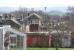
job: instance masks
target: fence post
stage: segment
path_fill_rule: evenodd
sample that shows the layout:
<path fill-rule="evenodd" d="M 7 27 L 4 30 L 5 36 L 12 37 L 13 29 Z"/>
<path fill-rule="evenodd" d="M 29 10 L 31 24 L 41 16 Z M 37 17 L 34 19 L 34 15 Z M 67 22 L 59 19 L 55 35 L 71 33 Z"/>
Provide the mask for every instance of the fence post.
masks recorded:
<path fill-rule="evenodd" d="M 23 43 L 23 50 L 27 50 L 27 38 L 26 34 L 24 34 Z"/>

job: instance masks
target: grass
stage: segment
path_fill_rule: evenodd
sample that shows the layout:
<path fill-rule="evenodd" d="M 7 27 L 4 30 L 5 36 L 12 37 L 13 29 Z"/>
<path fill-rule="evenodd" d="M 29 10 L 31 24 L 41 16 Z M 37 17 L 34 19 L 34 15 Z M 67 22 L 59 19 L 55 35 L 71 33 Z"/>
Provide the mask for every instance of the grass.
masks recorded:
<path fill-rule="evenodd" d="M 26 50 L 55 50 L 55 48 L 29 48 Z M 74 48 L 59 48 L 59 50 L 74 50 Z"/>
<path fill-rule="evenodd" d="M 48 48 L 27 48 L 27 50 L 48 50 Z"/>
<path fill-rule="evenodd" d="M 59 50 L 74 50 L 74 48 L 59 48 Z"/>
<path fill-rule="evenodd" d="M 55 50 L 55 48 L 27 48 L 27 50 Z M 59 50 L 74 50 L 74 48 L 59 48 Z M 16 48 L 18 49 L 15 48 L 13 49 L 9 49 L 12 50 L 22 50 L 22 48 Z"/>

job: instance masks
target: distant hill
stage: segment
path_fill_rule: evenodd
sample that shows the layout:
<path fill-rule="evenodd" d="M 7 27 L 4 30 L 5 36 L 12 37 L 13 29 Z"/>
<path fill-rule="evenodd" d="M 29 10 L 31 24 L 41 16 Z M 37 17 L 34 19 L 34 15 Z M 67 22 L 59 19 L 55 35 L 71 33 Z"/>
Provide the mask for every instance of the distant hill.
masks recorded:
<path fill-rule="evenodd" d="M 50 15 L 57 15 L 61 16 L 64 15 L 64 12 L 53 10 L 54 11 L 50 11 L 49 14 Z"/>

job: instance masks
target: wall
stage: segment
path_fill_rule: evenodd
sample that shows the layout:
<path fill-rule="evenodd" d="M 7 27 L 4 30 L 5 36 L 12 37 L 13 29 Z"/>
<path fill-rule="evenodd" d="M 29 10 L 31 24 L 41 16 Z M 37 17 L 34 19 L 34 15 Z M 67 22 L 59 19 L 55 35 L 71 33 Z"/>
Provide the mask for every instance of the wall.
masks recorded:
<path fill-rule="evenodd" d="M 30 47 L 49 47 L 49 36 L 45 35 L 27 35 L 27 46 Z M 51 41 L 50 40 L 50 42 L 51 42 Z"/>

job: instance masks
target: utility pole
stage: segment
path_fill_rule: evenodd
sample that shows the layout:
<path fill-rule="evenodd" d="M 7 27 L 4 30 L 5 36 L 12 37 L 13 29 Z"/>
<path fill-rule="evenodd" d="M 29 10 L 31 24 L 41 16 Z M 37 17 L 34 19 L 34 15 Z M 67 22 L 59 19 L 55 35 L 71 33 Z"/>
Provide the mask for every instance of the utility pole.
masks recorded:
<path fill-rule="evenodd" d="M 46 10 L 47 12 L 47 7 L 44 7 L 45 13 L 45 20 L 44 20 L 46 27 L 46 31 L 48 31 L 48 26 L 47 15 Z"/>

